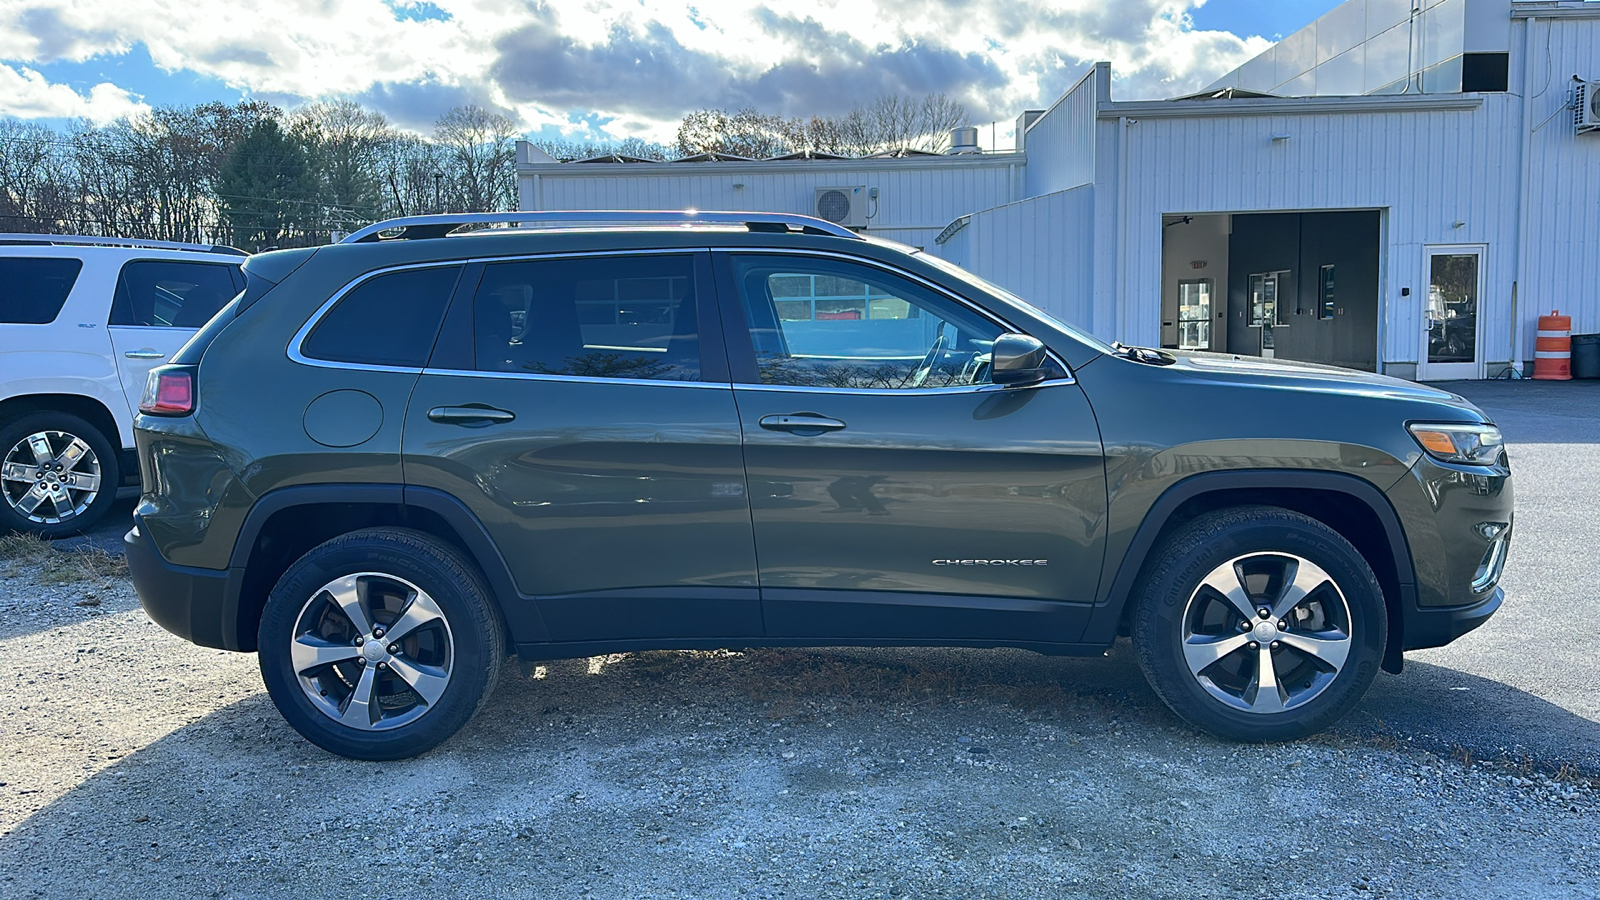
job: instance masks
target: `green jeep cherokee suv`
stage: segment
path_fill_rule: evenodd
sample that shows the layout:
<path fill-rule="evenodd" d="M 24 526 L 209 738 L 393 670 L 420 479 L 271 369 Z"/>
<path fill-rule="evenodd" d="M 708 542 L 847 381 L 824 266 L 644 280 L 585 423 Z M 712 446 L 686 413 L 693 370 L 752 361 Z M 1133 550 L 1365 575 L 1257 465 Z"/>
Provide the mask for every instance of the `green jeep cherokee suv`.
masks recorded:
<path fill-rule="evenodd" d="M 1106 345 L 942 260 L 803 216 L 688 213 L 527 213 L 418 217 L 375 224 L 330 247 L 264 253 L 245 262 L 247 288 L 149 381 L 136 433 L 144 492 L 125 544 L 138 593 L 152 620 L 199 645 L 257 652 L 265 684 L 284 717 L 312 742 L 344 756 L 381 760 L 418 754 L 451 736 L 485 703 L 509 653 L 529 662 L 642 649 L 821 645 L 1019 647 L 1048 653 L 1098 654 L 1127 633 L 1150 685 L 1178 715 L 1209 732 L 1239 740 L 1291 739 L 1326 727 L 1358 702 L 1380 667 L 1398 673 L 1404 650 L 1444 645 L 1495 612 L 1513 517 L 1509 468 L 1498 429 L 1460 396 L 1394 379 L 1316 366 Z"/>

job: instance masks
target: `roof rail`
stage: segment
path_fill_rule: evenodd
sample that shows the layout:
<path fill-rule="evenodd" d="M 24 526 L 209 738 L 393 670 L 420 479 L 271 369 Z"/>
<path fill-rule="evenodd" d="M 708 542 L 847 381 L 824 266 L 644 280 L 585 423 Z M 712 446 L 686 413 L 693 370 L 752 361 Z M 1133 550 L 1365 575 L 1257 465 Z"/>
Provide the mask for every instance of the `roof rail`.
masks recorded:
<path fill-rule="evenodd" d="M 156 240 L 99 236 L 43 234 L 31 233 L 0 233 L 0 245 L 66 245 L 178 250 L 197 252 L 212 252 L 229 255 L 245 256 L 249 255 L 246 251 L 228 246 Z"/>
<path fill-rule="evenodd" d="M 521 229 L 659 225 L 706 225 L 743 226 L 751 231 L 820 234 L 860 239 L 858 234 L 834 223 L 808 216 L 793 214 L 753 212 L 645 211 L 616 210 L 612 211 L 534 211 L 424 215 L 396 218 L 368 225 L 346 236 L 339 243 L 355 243 L 445 237 L 467 226 L 507 225 Z"/>

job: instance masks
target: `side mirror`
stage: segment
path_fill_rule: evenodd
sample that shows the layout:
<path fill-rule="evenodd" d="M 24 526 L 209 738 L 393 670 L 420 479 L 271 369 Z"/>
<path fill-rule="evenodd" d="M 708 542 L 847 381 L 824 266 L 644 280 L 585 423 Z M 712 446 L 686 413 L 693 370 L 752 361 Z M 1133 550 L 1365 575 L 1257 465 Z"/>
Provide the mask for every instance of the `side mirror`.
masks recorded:
<path fill-rule="evenodd" d="M 1056 367 L 1051 364 L 1045 347 L 1040 341 L 1028 335 L 1017 333 L 1006 333 L 996 338 L 991 351 L 991 379 L 995 384 L 1022 386 L 1042 382 L 1056 373 Z"/>

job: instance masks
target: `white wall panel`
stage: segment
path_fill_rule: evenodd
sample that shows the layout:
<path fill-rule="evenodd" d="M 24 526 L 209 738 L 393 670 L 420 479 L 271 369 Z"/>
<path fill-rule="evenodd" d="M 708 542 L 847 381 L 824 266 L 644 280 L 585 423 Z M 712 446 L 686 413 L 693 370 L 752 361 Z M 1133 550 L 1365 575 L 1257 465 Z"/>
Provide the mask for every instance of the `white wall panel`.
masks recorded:
<path fill-rule="evenodd" d="M 1571 72 L 1600 81 L 1600 18 L 1541 20 L 1533 24 L 1534 78 L 1529 94 L 1529 157 L 1525 236 L 1524 287 L 1519 296 L 1519 336 L 1524 358 L 1531 361 L 1537 317 L 1556 308 L 1572 316 L 1574 333 L 1600 333 L 1600 133 L 1576 134 L 1570 110 L 1563 108 L 1571 98 Z M 1522 21 L 1513 37 L 1513 48 L 1523 47 Z M 1520 80 L 1521 68 L 1514 65 L 1513 77 Z"/>
<path fill-rule="evenodd" d="M 1110 67 L 1108 63 L 1098 63 L 1072 88 L 1041 116 L 1026 132 L 1024 146 L 1028 161 L 1025 195 L 1031 197 L 1068 189 L 1092 182 L 1095 174 L 1094 119 L 1097 102 L 1109 99 Z"/>
<path fill-rule="evenodd" d="M 1005 288 L 1067 322 L 1086 328 L 1091 324 L 1094 267 L 1090 234 L 1093 223 L 1094 187 L 1085 185 L 973 214 L 969 223 L 942 247 L 944 257 Z"/>
<path fill-rule="evenodd" d="M 813 215 L 814 189 L 827 186 L 864 186 L 880 190 L 876 213 L 867 225 L 868 232 L 915 245 L 931 245 L 934 236 L 954 219 L 974 210 L 1005 204 L 1021 196 L 1023 158 L 1015 153 L 961 161 L 955 158 L 809 163 L 566 164 L 522 172 L 522 205 L 534 209 L 666 209 L 747 210 Z"/>
<path fill-rule="evenodd" d="M 1125 340 L 1147 343 L 1158 341 L 1162 214 L 1354 209 L 1384 209 L 1387 240 L 1382 261 L 1385 319 L 1381 327 L 1382 359 L 1392 362 L 1416 362 L 1423 346 L 1424 246 L 1431 244 L 1487 244 L 1481 318 L 1486 359 L 1500 361 L 1508 357 L 1510 292 L 1514 274 L 1515 177 L 1486 177 L 1486 173 L 1515 173 L 1518 156 L 1515 109 L 1509 95 L 1487 95 L 1478 110 L 1323 113 L 1288 115 L 1141 119 L 1125 128 L 1127 169 L 1118 180 L 1126 195 L 1126 221 L 1118 230 L 1124 242 L 1123 282 L 1111 300 L 1125 316 Z"/>

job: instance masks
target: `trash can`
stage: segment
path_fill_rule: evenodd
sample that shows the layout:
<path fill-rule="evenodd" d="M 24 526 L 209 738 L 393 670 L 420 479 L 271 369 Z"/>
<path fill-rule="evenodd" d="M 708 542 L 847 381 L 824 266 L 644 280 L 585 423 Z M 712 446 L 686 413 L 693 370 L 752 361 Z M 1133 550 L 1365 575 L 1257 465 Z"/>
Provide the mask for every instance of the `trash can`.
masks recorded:
<path fill-rule="evenodd" d="M 1573 378 L 1586 379 L 1600 379 L 1600 334 L 1584 334 L 1571 336 L 1571 373 Z"/>

